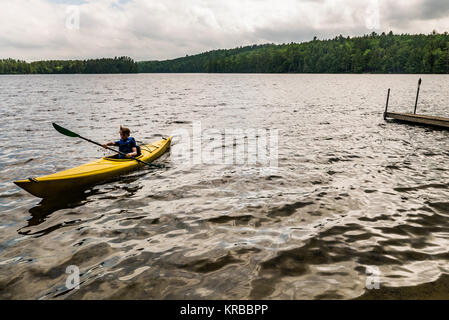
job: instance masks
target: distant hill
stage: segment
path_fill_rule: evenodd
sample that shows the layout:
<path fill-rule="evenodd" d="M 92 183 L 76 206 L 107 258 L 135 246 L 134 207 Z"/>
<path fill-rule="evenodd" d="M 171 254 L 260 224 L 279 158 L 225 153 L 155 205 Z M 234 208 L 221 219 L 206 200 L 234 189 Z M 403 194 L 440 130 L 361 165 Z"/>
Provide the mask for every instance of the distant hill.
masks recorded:
<path fill-rule="evenodd" d="M 391 32 L 379 34 L 374 33 L 360 37 L 347 37 L 339 36 L 329 40 L 315 40 L 308 42 L 277 45 L 272 44 L 248 46 L 225 50 L 217 50 L 170 60 L 137 62 L 138 72 L 147 73 L 159 72 L 164 73 L 204 72 L 209 73 L 449 73 L 449 33 L 439 34 L 435 32 L 428 35 L 395 35 Z"/>
<path fill-rule="evenodd" d="M 223 71 L 219 71 L 214 64 L 228 57 L 234 57 L 250 53 L 251 52 L 272 48 L 276 48 L 277 46 L 273 44 L 265 44 L 263 45 L 255 45 L 235 48 L 233 49 L 222 49 L 210 51 L 199 54 L 170 60 L 158 61 L 148 61 L 138 62 L 138 71 L 143 73 L 166 72 L 188 72 L 192 73 L 203 72 L 225 72 Z"/>

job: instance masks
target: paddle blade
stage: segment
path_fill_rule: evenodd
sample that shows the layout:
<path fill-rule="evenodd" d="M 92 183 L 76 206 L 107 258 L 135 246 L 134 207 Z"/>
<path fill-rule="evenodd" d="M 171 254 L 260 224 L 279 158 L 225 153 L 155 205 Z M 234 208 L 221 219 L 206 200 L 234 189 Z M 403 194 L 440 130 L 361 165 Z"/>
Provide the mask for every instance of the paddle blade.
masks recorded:
<path fill-rule="evenodd" d="M 71 131 L 56 124 L 57 123 L 52 123 L 53 127 L 60 133 L 67 136 L 72 137 L 80 137 L 79 135 Z"/>

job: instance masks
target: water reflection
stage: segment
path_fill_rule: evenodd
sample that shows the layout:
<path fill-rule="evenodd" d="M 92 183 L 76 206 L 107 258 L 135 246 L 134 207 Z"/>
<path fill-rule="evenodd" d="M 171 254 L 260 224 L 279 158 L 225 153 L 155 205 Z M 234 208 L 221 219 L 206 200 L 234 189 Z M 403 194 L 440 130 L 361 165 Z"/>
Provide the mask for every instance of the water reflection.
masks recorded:
<path fill-rule="evenodd" d="M 54 212 L 63 209 L 75 208 L 83 205 L 87 202 L 87 198 L 92 195 L 98 194 L 98 190 L 92 190 L 85 192 L 81 190 L 76 190 L 76 192 L 69 194 L 71 195 L 60 196 L 57 198 L 42 199 L 42 201 L 36 206 L 30 209 L 29 212 L 31 214 L 31 218 L 27 222 L 27 226 L 23 228 L 40 225 L 44 220 Z M 18 233 L 21 233 L 21 228 Z"/>

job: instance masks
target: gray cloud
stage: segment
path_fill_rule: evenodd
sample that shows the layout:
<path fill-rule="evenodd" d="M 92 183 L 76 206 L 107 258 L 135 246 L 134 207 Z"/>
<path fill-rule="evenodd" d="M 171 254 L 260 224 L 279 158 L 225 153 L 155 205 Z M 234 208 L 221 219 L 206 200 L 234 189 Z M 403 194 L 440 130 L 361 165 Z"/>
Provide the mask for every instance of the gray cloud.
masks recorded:
<path fill-rule="evenodd" d="M 449 1 L 445 0 L 424 0 L 419 5 L 414 12 L 414 16 L 424 20 L 439 18 L 448 16 L 449 12 Z"/>
<path fill-rule="evenodd" d="M 422 0 L 406 3 L 390 0 L 382 1 L 381 12 L 384 24 L 390 24 L 393 28 L 396 27 L 403 29 L 407 32 L 407 29 L 413 32 L 413 24 L 429 22 L 438 27 L 438 20 L 442 19 L 447 20 L 449 13 L 449 1 L 445 0 Z M 442 24 L 442 29 L 447 28 L 447 24 Z M 426 32 L 430 32 L 433 30 L 429 30 Z"/>
<path fill-rule="evenodd" d="M 46 59 L 68 59 L 123 55 L 128 55 L 139 60 L 172 58 L 214 49 L 269 42 L 282 43 L 307 41 L 316 36 L 320 38 L 332 38 L 340 34 L 352 36 L 392 30 L 396 33 L 430 33 L 434 28 L 441 32 L 449 30 L 449 1 L 445 0 L 284 0 L 237 0 L 217 1 L 195 0 L 184 1 L 170 0 L 86 0 L 82 1 L 68 0 L 16 0 L 2 3 L 0 14 L 0 58 L 11 57 L 29 60 Z M 67 5 L 77 4 L 80 11 L 80 30 L 70 30 L 65 27 Z"/>

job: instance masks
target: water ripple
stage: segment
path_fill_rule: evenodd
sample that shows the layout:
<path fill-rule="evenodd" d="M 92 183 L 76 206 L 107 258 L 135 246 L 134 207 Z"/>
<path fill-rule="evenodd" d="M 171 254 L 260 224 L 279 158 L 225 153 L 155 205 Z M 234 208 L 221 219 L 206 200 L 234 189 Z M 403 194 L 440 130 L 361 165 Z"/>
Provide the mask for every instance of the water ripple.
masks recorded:
<path fill-rule="evenodd" d="M 414 101 L 410 91 L 416 84 L 415 76 L 393 75 L 180 75 L 116 75 L 0 76 L 0 112 L 3 135 L 0 140 L 0 298 L 5 299 L 300 299 L 332 299 L 447 298 L 449 248 L 449 169 L 448 163 L 449 132 L 405 125 L 382 119 L 386 88 L 395 88 L 390 104 L 395 111 L 410 111 Z M 191 130 L 194 121 L 201 121 L 202 129 L 251 128 L 279 129 L 279 166 L 275 172 L 263 174 L 258 166 L 185 164 L 172 161 L 170 154 L 160 160 L 168 165 L 166 169 L 142 170 L 61 199 L 40 201 L 17 188 L 12 182 L 16 179 L 52 173 L 96 159 L 107 153 L 94 146 L 56 134 L 51 126 L 52 121 L 60 122 L 98 141 L 115 139 L 119 125 L 129 125 L 138 141 L 151 141 L 179 129 Z M 422 113 L 448 116 L 449 110 L 438 102 L 449 100 L 447 76 L 428 76 L 424 77 Z M 80 290 L 69 290 L 65 284 L 69 264 L 80 268 Z M 380 290 L 366 289 L 367 269 L 378 267 Z M 175 142 L 171 149 L 177 151 L 181 144 Z"/>

